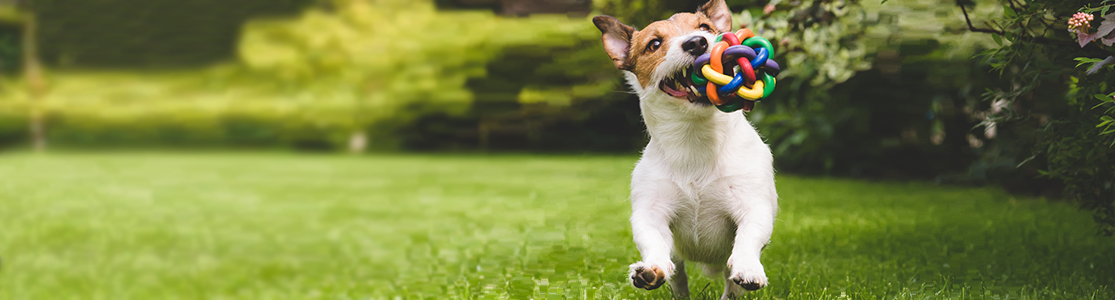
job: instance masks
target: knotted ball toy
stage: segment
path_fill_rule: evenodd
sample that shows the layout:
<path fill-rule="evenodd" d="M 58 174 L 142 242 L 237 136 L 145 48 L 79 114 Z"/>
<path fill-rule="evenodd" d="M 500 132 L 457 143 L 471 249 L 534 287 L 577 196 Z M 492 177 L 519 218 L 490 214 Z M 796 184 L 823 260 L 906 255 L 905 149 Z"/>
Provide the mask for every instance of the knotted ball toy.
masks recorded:
<path fill-rule="evenodd" d="M 766 39 L 756 35 L 749 29 L 744 28 L 734 33 L 723 33 L 717 37 L 710 52 L 699 56 L 693 64 L 694 69 L 691 73 L 691 80 L 701 94 L 705 94 L 718 109 L 724 112 L 733 112 L 742 108 L 745 112 L 751 111 L 756 101 L 768 96 L 773 92 L 776 81 L 774 77 L 780 72 L 780 66 L 769 57 L 773 52 L 772 44 Z"/>

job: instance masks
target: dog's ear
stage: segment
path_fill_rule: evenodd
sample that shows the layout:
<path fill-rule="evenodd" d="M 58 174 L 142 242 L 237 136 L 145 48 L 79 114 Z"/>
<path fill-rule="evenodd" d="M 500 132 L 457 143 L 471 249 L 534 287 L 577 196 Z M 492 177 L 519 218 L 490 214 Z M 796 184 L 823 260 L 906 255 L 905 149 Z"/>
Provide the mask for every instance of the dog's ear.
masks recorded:
<path fill-rule="evenodd" d="M 697 13 L 705 16 L 710 19 L 719 32 L 730 32 L 732 28 L 732 24 L 731 13 L 727 5 L 724 0 L 711 0 L 697 9 Z"/>
<path fill-rule="evenodd" d="M 624 24 L 612 16 L 601 15 L 593 18 L 593 22 L 597 28 L 601 31 L 602 35 L 603 48 L 612 60 L 616 67 L 621 70 L 631 70 L 632 66 L 628 62 L 628 56 L 630 48 L 631 40 L 635 31 L 633 27 Z"/>

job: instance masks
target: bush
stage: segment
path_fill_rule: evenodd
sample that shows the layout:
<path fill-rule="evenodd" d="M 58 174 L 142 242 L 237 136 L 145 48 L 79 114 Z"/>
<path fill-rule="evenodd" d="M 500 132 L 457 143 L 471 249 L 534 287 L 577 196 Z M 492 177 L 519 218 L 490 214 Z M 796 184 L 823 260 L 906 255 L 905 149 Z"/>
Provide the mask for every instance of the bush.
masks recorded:
<path fill-rule="evenodd" d="M 992 20 L 1000 27 L 974 29 L 994 36 L 1000 46 L 984 52 L 985 60 L 1012 83 L 1004 88 L 987 90 L 984 104 L 991 107 L 982 126 L 1016 133 L 1000 143 L 1011 142 L 1029 147 L 1009 159 L 1023 167 L 1037 168 L 1042 176 L 1064 182 L 1064 196 L 1081 203 L 1082 207 L 1093 211 L 1101 233 L 1108 235 L 1115 234 L 1115 133 L 1111 126 L 1115 121 L 1115 92 L 1112 85 L 1115 80 L 1115 72 L 1110 65 L 1096 64 L 1106 57 L 1110 58 L 1115 52 L 1110 43 L 1115 37 L 1106 32 L 1098 34 L 1095 41 L 1090 37 L 1080 38 L 1096 29 L 1115 26 L 1115 11 L 1110 11 L 1115 1 L 1105 0 L 1098 4 L 1091 1 L 1031 1 L 1024 5 L 1007 1 L 1002 15 Z M 1068 21 L 1076 12 L 1098 17 L 1089 28 L 1068 28 Z M 1092 66 L 1095 74 L 1087 74 Z"/>
<path fill-rule="evenodd" d="M 239 29 L 246 20 L 263 15 L 294 15 L 314 0 L 193 0 L 187 1 L 131 0 L 26 0 L 5 2 L 20 2 L 28 4 L 38 17 L 39 56 L 46 65 L 70 68 L 133 68 L 161 67 L 190 68 L 200 65 L 224 62 L 232 58 L 236 48 Z"/>
<path fill-rule="evenodd" d="M 979 123 L 967 113 L 977 107 L 982 89 L 1000 84 L 999 80 L 986 72 L 989 68 L 973 62 L 969 56 L 995 44 L 989 36 L 968 32 L 956 19 L 960 13 L 940 1 L 928 0 L 881 4 L 875 1 L 771 1 L 768 14 L 760 5 L 747 5 L 735 20 L 775 43 L 775 59 L 784 66 L 775 94 L 760 102 L 749 117 L 764 135 L 774 151 L 778 168 L 787 171 L 860 176 L 933 178 L 939 175 L 964 172 L 976 158 L 981 149 L 969 143 L 971 127 Z M 997 13 L 998 5 L 980 6 L 976 13 L 983 16 Z"/>
<path fill-rule="evenodd" d="M 508 19 L 494 16 L 489 12 L 436 12 L 430 2 L 333 0 L 331 11 L 311 10 L 296 21 L 255 22 L 247 27 L 241 49 L 241 58 L 249 68 L 260 76 L 297 87 L 339 91 L 359 104 L 351 113 L 359 130 L 378 132 L 381 139 L 398 138 L 401 146 L 409 148 L 485 148 L 502 132 L 519 132 L 513 136 L 535 141 L 541 139 L 540 130 L 548 125 L 546 121 L 524 121 L 527 115 L 538 117 L 540 113 L 554 119 L 576 118 L 577 112 L 569 109 L 571 105 L 600 98 L 616 87 L 605 57 L 599 54 L 598 36 L 589 21 L 558 16 L 535 16 L 530 18 Z M 505 145 L 521 149 L 524 141 L 509 143 Z"/>
<path fill-rule="evenodd" d="M 477 142 L 480 128 L 500 129 L 499 122 L 508 113 L 542 113 L 557 123 L 577 116 L 572 105 L 605 96 L 615 85 L 607 58 L 601 55 L 595 30 L 587 20 L 556 16 L 537 16 L 529 18 L 502 18 L 487 12 L 437 12 L 428 1 L 391 1 L 339 0 L 311 9 L 295 19 L 256 20 L 245 26 L 239 48 L 239 62 L 206 69 L 137 74 L 124 71 L 73 72 L 61 71 L 49 76 L 50 91 L 42 102 L 48 115 L 49 135 L 55 144 L 111 144 L 236 145 L 310 145 L 314 148 L 342 148 L 354 134 L 371 134 L 373 148 L 391 149 L 416 143 L 411 135 L 399 135 L 400 131 L 419 129 L 415 134 L 426 135 L 415 121 L 421 118 L 427 123 L 485 120 L 486 126 L 471 125 L 471 139 Z M 9 80 L 1 105 L 14 115 L 25 115 L 32 103 L 18 80 Z"/>
<path fill-rule="evenodd" d="M 308 138 L 319 144 L 324 143 L 342 145 L 345 137 L 333 132 L 348 125 L 344 114 L 351 104 L 340 101 L 306 101 L 314 98 L 305 94 L 290 94 L 280 95 L 260 84 L 244 84 L 233 67 L 223 67 L 200 71 L 181 71 L 160 73 L 98 72 L 70 72 L 51 75 L 50 91 L 42 101 L 33 101 L 21 88 L 9 88 L 0 104 L 0 111 L 5 112 L 2 124 L 11 124 L 13 132 L 26 132 L 26 115 L 37 102 L 45 113 L 50 141 L 55 145 L 113 146 L 126 145 L 212 146 L 219 145 L 250 145 L 269 146 L 292 145 Z M 9 81 L 5 86 L 16 87 L 24 85 L 18 81 Z"/>

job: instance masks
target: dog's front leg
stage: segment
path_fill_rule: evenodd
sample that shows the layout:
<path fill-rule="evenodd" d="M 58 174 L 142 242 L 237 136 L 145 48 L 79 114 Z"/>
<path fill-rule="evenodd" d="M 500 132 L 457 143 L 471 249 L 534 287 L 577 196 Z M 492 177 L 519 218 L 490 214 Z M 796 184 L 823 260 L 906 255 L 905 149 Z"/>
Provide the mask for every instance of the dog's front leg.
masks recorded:
<path fill-rule="evenodd" d="M 670 219 L 670 213 L 663 207 L 640 204 L 652 204 L 641 201 L 650 199 L 633 199 L 633 210 L 631 219 L 633 238 L 639 251 L 644 259 L 629 266 L 629 274 L 632 284 L 637 288 L 652 290 L 659 287 L 673 276 L 675 271 L 675 266 L 671 259 L 673 238 L 669 225 Z"/>
<path fill-rule="evenodd" d="M 737 225 L 732 253 L 727 262 L 729 269 L 728 279 L 747 290 L 757 290 L 767 285 L 768 281 L 760 260 L 761 250 L 771 239 L 776 211 L 777 196 L 772 189 L 769 195 L 758 191 L 744 191 L 740 188 L 732 187 L 734 202 L 740 206 L 732 210 L 732 216 Z"/>

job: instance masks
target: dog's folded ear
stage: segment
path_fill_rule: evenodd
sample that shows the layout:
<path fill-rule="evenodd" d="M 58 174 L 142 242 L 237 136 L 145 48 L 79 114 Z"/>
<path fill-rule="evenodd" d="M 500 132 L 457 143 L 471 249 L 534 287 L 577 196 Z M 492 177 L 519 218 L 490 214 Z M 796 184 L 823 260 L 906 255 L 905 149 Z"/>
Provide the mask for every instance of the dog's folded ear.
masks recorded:
<path fill-rule="evenodd" d="M 628 56 L 630 49 L 631 40 L 635 31 L 633 27 L 624 24 L 612 16 L 602 15 L 593 18 L 594 25 L 601 31 L 602 35 L 603 48 L 618 69 L 625 70 L 631 70 L 632 66 L 628 62 Z"/>
<path fill-rule="evenodd" d="M 732 22 L 731 13 L 727 5 L 724 0 L 711 0 L 697 9 L 697 13 L 705 16 L 710 19 L 719 32 L 730 32 L 732 28 Z"/>

